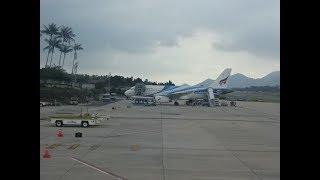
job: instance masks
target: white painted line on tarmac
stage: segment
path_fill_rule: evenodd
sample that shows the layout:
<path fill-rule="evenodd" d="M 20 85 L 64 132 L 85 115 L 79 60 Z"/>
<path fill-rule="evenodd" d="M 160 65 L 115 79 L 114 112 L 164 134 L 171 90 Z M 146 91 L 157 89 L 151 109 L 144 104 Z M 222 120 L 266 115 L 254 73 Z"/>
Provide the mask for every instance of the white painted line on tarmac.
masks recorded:
<path fill-rule="evenodd" d="M 121 180 L 128 180 L 125 178 L 120 176 L 113 173 L 109 171 L 103 170 L 100 168 L 93 165 L 87 163 L 79 159 L 72 157 L 71 158 L 71 159 L 81 163 L 82 164 L 83 164 L 92 168 L 96 170 L 105 174 L 110 175 L 116 177 Z"/>

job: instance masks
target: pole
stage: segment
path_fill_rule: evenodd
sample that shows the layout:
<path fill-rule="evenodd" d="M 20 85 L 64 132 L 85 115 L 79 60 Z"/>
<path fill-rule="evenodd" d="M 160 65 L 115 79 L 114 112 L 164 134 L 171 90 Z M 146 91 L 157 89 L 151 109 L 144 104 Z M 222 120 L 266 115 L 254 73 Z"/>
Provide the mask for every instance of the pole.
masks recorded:
<path fill-rule="evenodd" d="M 88 113 L 88 101 L 86 99 L 86 105 L 87 115 Z"/>

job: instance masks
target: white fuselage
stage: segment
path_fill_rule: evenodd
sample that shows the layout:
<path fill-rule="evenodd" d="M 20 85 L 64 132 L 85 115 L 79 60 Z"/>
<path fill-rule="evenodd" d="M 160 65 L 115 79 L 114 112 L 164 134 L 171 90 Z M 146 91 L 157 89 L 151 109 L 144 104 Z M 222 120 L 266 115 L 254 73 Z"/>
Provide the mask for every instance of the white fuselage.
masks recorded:
<path fill-rule="evenodd" d="M 145 95 L 148 96 L 155 94 L 161 91 L 164 87 L 164 85 L 146 85 Z"/>
<path fill-rule="evenodd" d="M 162 102 L 168 102 L 172 99 L 166 98 L 165 99 L 167 91 L 176 91 L 181 90 L 187 87 L 191 87 L 188 85 L 177 86 L 173 86 L 168 90 L 164 90 L 164 87 L 166 86 L 160 85 L 146 85 L 146 89 L 143 95 L 144 96 L 154 96 L 156 97 L 156 101 L 160 101 L 158 97 L 162 96 L 161 101 Z M 177 99 L 184 100 L 190 100 L 206 98 L 206 94 L 203 92 L 192 92 Z M 128 97 L 135 97 L 135 85 L 125 92 L 125 94 Z"/>
<path fill-rule="evenodd" d="M 191 94 L 185 95 L 180 97 L 179 99 L 184 100 L 189 100 L 202 99 L 206 98 L 206 94 L 203 93 L 199 94 L 193 93 L 189 93 Z"/>
<path fill-rule="evenodd" d="M 161 91 L 165 86 L 163 85 L 146 85 L 146 87 L 145 91 L 143 95 L 146 96 L 152 96 L 152 95 L 157 93 Z M 126 96 L 129 97 L 135 96 L 135 86 L 131 87 L 129 90 L 128 89 L 125 93 Z"/>

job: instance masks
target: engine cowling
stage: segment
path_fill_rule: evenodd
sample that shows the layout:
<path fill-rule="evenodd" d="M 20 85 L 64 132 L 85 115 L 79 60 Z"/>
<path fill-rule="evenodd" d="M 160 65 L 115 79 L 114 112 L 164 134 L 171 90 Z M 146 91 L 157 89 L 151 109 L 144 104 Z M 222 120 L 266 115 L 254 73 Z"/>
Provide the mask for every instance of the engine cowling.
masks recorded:
<path fill-rule="evenodd" d="M 170 102 L 170 99 L 168 97 L 164 96 L 155 96 L 155 98 L 156 102 L 161 103 L 165 103 Z"/>

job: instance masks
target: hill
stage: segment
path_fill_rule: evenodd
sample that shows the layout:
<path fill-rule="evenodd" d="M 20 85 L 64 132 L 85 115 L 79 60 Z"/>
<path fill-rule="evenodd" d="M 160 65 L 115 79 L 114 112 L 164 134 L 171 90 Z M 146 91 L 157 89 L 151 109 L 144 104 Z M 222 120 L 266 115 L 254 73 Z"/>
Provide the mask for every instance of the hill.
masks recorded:
<path fill-rule="evenodd" d="M 231 75 L 230 77 L 228 86 L 231 88 L 243 88 L 253 86 L 280 86 L 280 71 L 275 71 L 261 78 L 256 78 L 258 79 L 251 78 L 239 73 Z"/>

